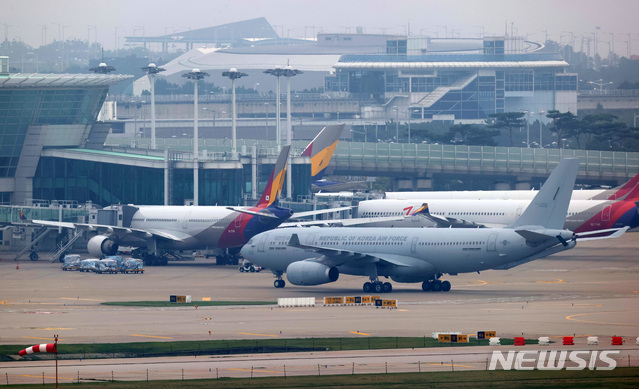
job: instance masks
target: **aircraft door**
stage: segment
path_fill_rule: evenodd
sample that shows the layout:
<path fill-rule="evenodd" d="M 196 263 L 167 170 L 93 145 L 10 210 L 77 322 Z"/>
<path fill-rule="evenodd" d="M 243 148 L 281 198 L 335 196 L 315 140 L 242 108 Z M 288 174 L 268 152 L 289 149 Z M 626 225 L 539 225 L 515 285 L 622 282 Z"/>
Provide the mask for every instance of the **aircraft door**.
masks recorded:
<path fill-rule="evenodd" d="M 314 245 L 314 241 L 315 241 L 316 234 L 313 233 L 308 235 L 305 241 L 305 244 L 310 245 Z"/>
<path fill-rule="evenodd" d="M 418 238 L 419 237 L 413 237 L 411 241 L 411 252 L 412 254 L 416 254 L 416 249 Z"/>
<path fill-rule="evenodd" d="M 182 227 L 184 230 L 188 229 L 188 221 L 191 213 L 190 211 L 185 213 L 183 218 L 182 221 Z"/>
<path fill-rule="evenodd" d="M 487 251 L 496 251 L 496 244 L 497 234 L 495 233 L 493 233 L 489 235 L 487 243 Z"/>
<path fill-rule="evenodd" d="M 604 208 L 602 212 L 602 221 L 609 221 L 610 219 L 611 212 L 612 206 L 610 205 Z"/>
<path fill-rule="evenodd" d="M 257 248 L 259 253 L 260 252 L 264 252 L 265 243 L 266 239 L 265 237 L 260 237 L 258 241 Z"/>
<path fill-rule="evenodd" d="M 518 209 L 517 207 L 516 214 L 516 218 L 515 220 L 519 218 L 521 216 L 522 212 L 522 208 L 520 206 Z"/>

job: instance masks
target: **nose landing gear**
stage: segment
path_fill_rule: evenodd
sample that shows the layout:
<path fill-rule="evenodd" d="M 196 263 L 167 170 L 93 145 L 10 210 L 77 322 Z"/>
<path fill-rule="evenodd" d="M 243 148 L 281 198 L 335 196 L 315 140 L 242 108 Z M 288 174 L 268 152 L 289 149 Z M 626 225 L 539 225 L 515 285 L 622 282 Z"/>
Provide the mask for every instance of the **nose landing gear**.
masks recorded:
<path fill-rule="evenodd" d="M 274 287 L 277 288 L 284 288 L 286 283 L 282 278 L 282 273 L 281 273 L 277 272 L 279 273 L 274 273 L 276 277 L 276 279 L 274 282 Z"/>

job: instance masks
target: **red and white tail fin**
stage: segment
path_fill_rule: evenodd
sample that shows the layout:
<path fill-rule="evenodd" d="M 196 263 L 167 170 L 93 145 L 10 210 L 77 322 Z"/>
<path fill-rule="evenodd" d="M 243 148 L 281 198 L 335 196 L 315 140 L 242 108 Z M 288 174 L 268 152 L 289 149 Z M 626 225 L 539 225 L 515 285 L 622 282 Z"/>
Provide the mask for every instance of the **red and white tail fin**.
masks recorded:
<path fill-rule="evenodd" d="M 636 193 L 633 198 L 629 196 L 630 192 L 633 192 L 636 186 L 639 185 L 639 172 L 637 175 L 621 186 L 605 191 L 600 194 L 593 197 L 592 200 L 632 200 L 637 197 Z"/>

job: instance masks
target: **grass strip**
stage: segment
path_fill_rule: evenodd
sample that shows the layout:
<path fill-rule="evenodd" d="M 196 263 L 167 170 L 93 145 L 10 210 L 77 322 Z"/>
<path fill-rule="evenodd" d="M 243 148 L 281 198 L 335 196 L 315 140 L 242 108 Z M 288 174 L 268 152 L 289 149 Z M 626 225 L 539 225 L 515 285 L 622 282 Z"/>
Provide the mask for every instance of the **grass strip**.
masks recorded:
<path fill-rule="evenodd" d="M 330 351 L 353 350 L 413 348 L 450 347 L 488 345 L 488 340 L 472 340 L 467 343 L 441 343 L 429 336 L 422 337 L 351 337 L 329 338 L 282 338 L 260 339 L 206 340 L 184 341 L 149 342 L 110 343 L 66 344 L 61 342 L 58 346 L 58 355 L 60 359 L 86 359 L 159 357 L 168 356 L 188 356 L 294 352 Z M 11 356 L 17 355 L 19 351 L 32 345 L 0 345 L 0 361 L 10 361 L 14 360 Z M 54 354 L 35 353 L 22 358 L 34 360 L 52 359 Z M 501 338 L 502 345 L 513 345 L 513 339 Z M 533 339 L 526 342 L 532 343 Z"/>

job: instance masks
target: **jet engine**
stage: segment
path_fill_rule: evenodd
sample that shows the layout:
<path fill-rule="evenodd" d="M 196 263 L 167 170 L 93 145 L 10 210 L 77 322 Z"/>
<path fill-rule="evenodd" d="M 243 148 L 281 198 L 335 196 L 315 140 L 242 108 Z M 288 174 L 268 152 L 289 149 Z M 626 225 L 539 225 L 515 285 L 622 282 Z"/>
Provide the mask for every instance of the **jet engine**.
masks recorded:
<path fill-rule="evenodd" d="M 117 242 L 111 238 L 105 235 L 98 235 L 93 237 L 88 241 L 87 248 L 89 253 L 93 256 L 98 257 L 114 255 L 117 253 L 119 246 Z"/>
<path fill-rule="evenodd" d="M 338 269 L 334 267 L 330 267 L 320 263 L 312 261 L 299 261 L 290 264 L 286 270 L 288 281 L 295 285 L 302 285 L 307 286 L 318 285 L 336 281 L 339 277 L 339 273 Z"/>

